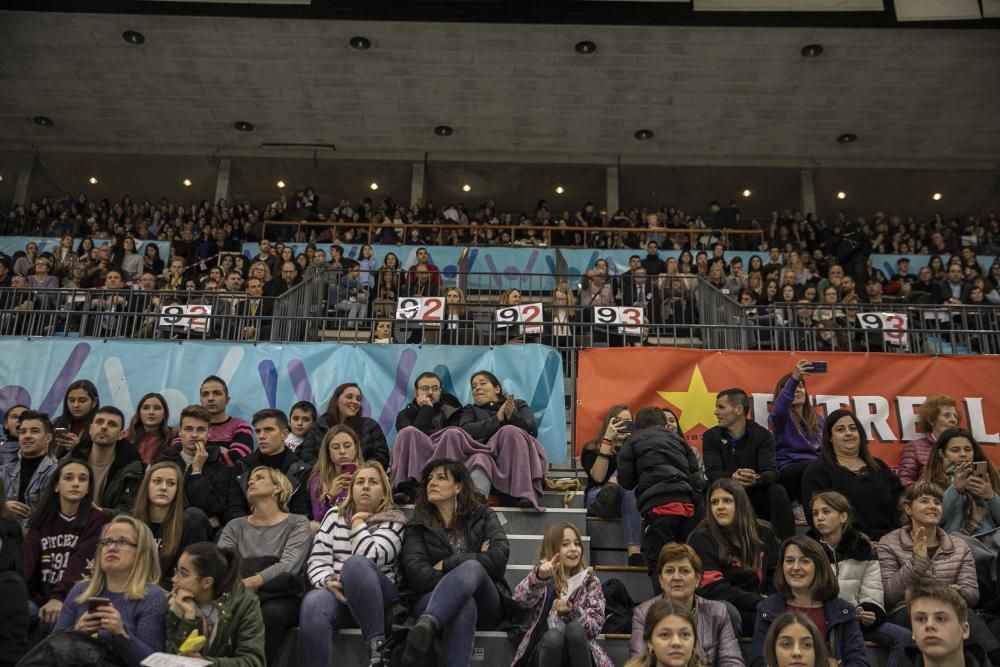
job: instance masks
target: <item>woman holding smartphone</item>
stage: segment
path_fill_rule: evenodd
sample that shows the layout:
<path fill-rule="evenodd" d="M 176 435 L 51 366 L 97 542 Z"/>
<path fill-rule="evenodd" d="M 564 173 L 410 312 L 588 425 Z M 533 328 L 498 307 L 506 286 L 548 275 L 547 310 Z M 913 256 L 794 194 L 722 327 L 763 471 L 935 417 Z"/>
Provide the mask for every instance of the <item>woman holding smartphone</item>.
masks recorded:
<path fill-rule="evenodd" d="M 63 400 L 63 413 L 52 422 L 55 433 L 55 445 L 57 450 L 54 454 L 57 458 L 70 451 L 84 438 L 89 438 L 89 430 L 90 424 L 100 405 L 97 388 L 91 381 L 84 379 L 73 381 L 68 387 Z"/>
<path fill-rule="evenodd" d="M 327 431 L 310 477 L 308 486 L 311 510 L 310 518 L 315 531 L 328 511 L 346 498 L 354 472 L 363 461 L 357 434 L 349 426 L 337 425 Z"/>

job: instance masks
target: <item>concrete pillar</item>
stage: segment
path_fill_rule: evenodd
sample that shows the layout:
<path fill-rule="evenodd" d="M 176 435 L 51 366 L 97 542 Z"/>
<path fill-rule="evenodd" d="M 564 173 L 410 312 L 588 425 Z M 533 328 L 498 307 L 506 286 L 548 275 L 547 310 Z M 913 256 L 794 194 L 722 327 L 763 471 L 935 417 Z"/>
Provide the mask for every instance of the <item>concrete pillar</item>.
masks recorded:
<path fill-rule="evenodd" d="M 803 215 L 810 213 L 817 214 L 814 175 L 814 171 L 810 169 L 800 170 L 800 184 L 801 192 L 800 209 Z"/>
<path fill-rule="evenodd" d="M 21 157 L 17 179 L 15 186 L 12 205 L 17 206 L 27 206 L 29 197 L 30 183 L 36 157 L 34 153 L 24 153 Z"/>
<path fill-rule="evenodd" d="M 606 210 L 609 218 L 619 209 L 619 171 L 617 166 L 606 168 Z"/>
<path fill-rule="evenodd" d="M 411 182 L 411 186 L 410 207 L 414 206 L 418 200 L 424 198 L 425 174 L 425 163 L 413 163 L 412 167 Z"/>
<path fill-rule="evenodd" d="M 229 158 L 223 158 L 219 160 L 217 178 L 217 182 L 215 196 L 213 203 L 223 199 L 228 201 L 229 197 L 232 166 L 232 160 Z"/>

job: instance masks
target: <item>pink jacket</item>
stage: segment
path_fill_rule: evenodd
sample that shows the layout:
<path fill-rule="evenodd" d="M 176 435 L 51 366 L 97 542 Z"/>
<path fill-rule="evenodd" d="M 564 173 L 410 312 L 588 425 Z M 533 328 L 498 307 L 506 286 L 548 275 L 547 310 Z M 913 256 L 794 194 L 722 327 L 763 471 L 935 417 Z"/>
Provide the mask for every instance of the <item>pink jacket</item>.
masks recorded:
<path fill-rule="evenodd" d="M 935 440 L 930 434 L 924 437 L 905 444 L 897 472 L 898 477 L 904 488 L 909 487 L 921 478 L 928 461 L 935 447 Z"/>
<path fill-rule="evenodd" d="M 917 556 L 913 553 L 913 543 L 909 526 L 889 532 L 878 542 L 878 553 L 884 592 L 885 608 L 889 614 L 905 606 L 905 594 L 907 587 L 919 579 L 933 579 L 948 584 L 957 584 L 969 607 L 974 608 L 979 598 L 978 582 L 975 565 L 970 549 L 964 541 L 953 537 L 937 527 L 938 547 L 932 558 Z"/>

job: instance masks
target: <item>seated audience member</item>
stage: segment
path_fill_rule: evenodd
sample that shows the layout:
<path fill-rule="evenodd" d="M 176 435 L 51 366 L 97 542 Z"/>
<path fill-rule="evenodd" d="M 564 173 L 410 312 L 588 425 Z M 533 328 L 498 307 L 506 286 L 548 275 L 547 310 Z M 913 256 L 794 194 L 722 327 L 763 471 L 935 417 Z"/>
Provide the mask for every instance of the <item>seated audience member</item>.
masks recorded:
<path fill-rule="evenodd" d="M 613 667 L 613 663 L 597 641 L 605 620 L 605 600 L 599 579 L 587 568 L 580 532 L 571 522 L 560 522 L 546 529 L 541 546 L 538 565 L 515 587 L 514 599 L 521 607 L 531 612 L 528 628 L 520 643 L 512 663 L 513 667 L 541 665 L 568 665 L 572 667 Z M 584 580 L 570 589 L 570 581 L 582 573 Z"/>
<path fill-rule="evenodd" d="M 839 584 L 824 550 L 815 540 L 804 536 L 795 536 L 787 539 L 781 545 L 778 569 L 775 573 L 774 585 L 776 592 L 766 598 L 759 604 L 753 638 L 751 667 L 764 667 L 764 652 L 765 638 L 772 621 L 787 611 L 800 612 L 814 622 L 831 651 L 831 658 L 844 667 L 865 667 L 869 665 L 863 638 L 854 605 L 839 597 Z"/>
<path fill-rule="evenodd" d="M 907 489 L 902 502 L 904 526 L 884 536 L 879 543 L 878 551 L 886 600 L 892 622 L 908 626 L 909 620 L 905 607 L 905 590 L 922 579 L 933 579 L 954 587 L 973 608 L 980 599 L 974 561 L 970 550 L 965 542 L 946 533 L 940 528 L 942 488 L 928 482 L 918 482 Z M 993 661 L 1000 659 L 1000 643 L 979 615 L 970 610 L 971 641 L 981 647 Z"/>
<path fill-rule="evenodd" d="M 839 596 L 855 607 L 864 639 L 889 650 L 889 666 L 898 667 L 905 664 L 905 648 L 912 644 L 909 630 L 887 621 L 880 566 L 876 550 L 866 536 L 852 528 L 852 507 L 843 495 L 835 491 L 825 491 L 812 496 L 811 509 L 813 527 L 809 531 L 808 536 L 818 541 L 824 549 L 831 563 L 840 588 Z"/>
<path fill-rule="evenodd" d="M 722 478 L 731 478 L 743 485 L 758 516 L 771 522 L 779 539 L 795 534 L 794 520 L 788 494 L 779 483 L 774 438 L 770 431 L 749 419 L 750 397 L 741 389 L 730 389 L 718 393 L 714 411 L 719 424 L 707 430 L 703 436 L 703 452 L 706 474 L 710 482 Z"/>
<path fill-rule="evenodd" d="M 744 663 L 728 609 L 724 603 L 706 599 L 695 594 L 703 573 L 701 560 L 689 544 L 666 544 L 661 550 L 657 566 L 657 570 L 663 595 L 655 597 L 636 606 L 633 611 L 632 630 L 629 648 L 631 657 L 640 656 L 644 650 L 643 632 L 647 615 L 651 607 L 660 600 L 671 599 L 690 609 L 698 629 L 699 640 L 697 650 L 707 667 L 743 667 Z"/>
<path fill-rule="evenodd" d="M 817 413 L 807 392 L 805 376 L 812 372 L 811 362 L 800 360 L 794 366 L 792 372 L 779 380 L 775 389 L 775 398 L 769 416 L 769 426 L 774 436 L 776 460 L 779 472 L 779 480 L 790 500 L 800 500 L 802 478 L 807 466 L 818 458 L 824 420 Z"/>
<path fill-rule="evenodd" d="M 380 320 L 374 324 L 369 342 L 373 344 L 392 344 L 396 341 L 393 338 L 393 322 L 388 320 Z"/>
<path fill-rule="evenodd" d="M 495 512 L 479 498 L 467 469 L 456 461 L 436 460 L 428 463 L 422 476 L 414 513 L 405 530 L 401 565 L 405 583 L 417 597 L 411 609 L 417 621 L 408 634 L 404 660 L 412 664 L 425 658 L 431 650 L 435 636 L 440 632 L 443 636 L 443 653 L 439 664 L 449 667 L 465 667 L 470 663 L 476 629 L 494 629 L 514 605 L 504 576 L 510 551 L 507 537 Z"/>
<path fill-rule="evenodd" d="M 820 458 L 809 466 L 803 476 L 801 496 L 804 508 L 811 506 L 811 497 L 821 491 L 836 490 L 843 494 L 854 509 L 853 528 L 876 541 L 899 525 L 896 507 L 902 488 L 896 476 L 887 464 L 869 454 L 867 438 L 859 419 L 850 410 L 838 409 L 829 414 L 824 424 Z M 812 520 L 808 512 L 806 520 Z"/>
<path fill-rule="evenodd" d="M 388 479 L 379 462 L 362 463 L 354 476 L 346 499 L 326 514 L 316 535 L 307 565 L 307 575 L 312 588 L 305 596 L 300 609 L 299 653 L 319 665 L 330 665 L 333 654 L 333 642 L 337 629 L 354 623 L 360 626 L 369 649 L 369 667 L 380 667 L 384 645 L 386 608 L 398 599 L 400 579 L 399 563 L 406 518 L 393 504 Z"/>
<path fill-rule="evenodd" d="M 247 490 L 252 470 L 265 465 L 281 472 L 292 486 L 292 493 L 286 503 L 289 512 L 304 516 L 310 515 L 308 484 L 309 468 L 293 453 L 287 449 L 285 442 L 289 429 L 286 416 L 281 410 L 265 409 L 253 414 L 253 422 L 258 444 L 257 450 L 236 463 L 232 471 L 228 502 L 224 518 L 225 523 L 251 512 Z"/>
<path fill-rule="evenodd" d="M 644 646 L 643 653 L 627 661 L 624 667 L 706 667 L 697 649 L 700 644 L 697 623 L 690 609 L 674 599 L 659 599 L 648 609 L 642 633 Z"/>
<path fill-rule="evenodd" d="M 628 565 L 641 566 L 644 562 L 640 547 L 642 534 L 641 519 L 634 490 L 622 488 L 618 481 L 618 454 L 624 441 L 631 433 L 632 415 L 627 405 L 615 405 L 607 413 L 600 435 L 585 444 L 580 457 L 581 464 L 587 474 L 587 483 L 585 491 L 585 505 L 589 514 L 604 518 L 621 517 L 625 543 L 628 551 Z"/>
<path fill-rule="evenodd" d="M 573 306 L 575 301 L 570 284 L 561 281 L 555 288 L 552 295 L 551 307 L 543 309 L 544 329 L 543 343 L 555 347 L 567 347 L 571 346 L 576 334 L 576 326 L 580 320 L 580 311 Z"/>
<path fill-rule="evenodd" d="M 169 589 L 178 557 L 186 546 L 209 539 L 212 531 L 205 513 L 197 507 L 185 508 L 184 478 L 178 466 L 171 461 L 161 461 L 148 468 L 137 493 L 132 515 L 150 528 L 155 542 L 159 559 L 161 577 L 159 583 L 164 589 Z"/>
<path fill-rule="evenodd" d="M 132 508 L 136 494 L 143 476 L 143 464 L 138 452 L 132 443 L 120 437 L 124 424 L 124 414 L 115 406 L 105 406 L 97 409 L 90 426 L 90 438 L 81 442 L 68 454 L 72 458 L 87 461 L 93 473 L 94 502 L 110 516 L 129 512 Z"/>
<path fill-rule="evenodd" d="M 546 452 L 536 437 L 538 432 L 535 417 L 527 403 L 511 394 L 505 394 L 499 380 L 492 372 L 482 370 L 474 372 L 470 381 L 473 403 L 463 407 L 458 425 L 486 450 L 473 461 L 472 480 L 475 487 L 483 496 L 488 496 L 491 488 L 516 499 L 519 507 L 541 509 L 542 481 L 548 469 Z"/>
<path fill-rule="evenodd" d="M 3 501 L 0 499 L 0 665 L 6 667 L 15 665 L 27 648 L 29 625 L 29 601 L 27 589 L 23 575 L 22 558 L 22 532 L 20 523 L 10 517 L 4 510 Z"/>
<path fill-rule="evenodd" d="M 265 631 L 258 597 L 241 582 L 242 560 L 238 552 L 230 548 L 221 549 L 211 542 L 200 542 L 188 546 L 179 557 L 168 604 L 165 624 L 166 652 L 177 654 L 187 637 L 195 630 L 208 639 L 197 652 L 183 655 L 209 660 L 220 667 L 265 667 Z"/>
<path fill-rule="evenodd" d="M 642 551 L 655 593 L 659 593 L 659 578 L 655 569 L 660 551 L 664 544 L 686 540 L 694 526 L 695 510 L 701 499 L 705 484 L 700 464 L 694 451 L 680 435 L 667 429 L 665 415 L 659 407 L 644 407 L 638 411 L 634 423 L 635 431 L 626 438 L 617 455 L 618 479 L 622 488 L 634 490 L 638 508 L 647 522 L 641 541 Z"/>
<path fill-rule="evenodd" d="M 750 636 L 753 631 L 758 603 L 773 592 L 773 575 L 778 563 L 778 544 L 772 530 L 757 519 L 743 486 L 733 479 L 723 478 L 712 483 L 707 493 L 708 509 L 705 517 L 687 541 L 702 560 L 704 569 L 698 594 L 705 598 L 731 603 L 739 612 L 741 628 L 734 628 L 738 636 Z"/>
<path fill-rule="evenodd" d="M 938 436 L 924 472 L 924 481 L 932 482 L 945 490 L 942 500 L 941 529 L 964 540 L 970 548 L 976 563 L 981 599 L 986 600 L 996 598 L 998 594 L 996 529 L 1000 526 L 1000 477 L 992 462 L 988 460 L 971 432 L 963 429 L 947 429 Z M 981 475 L 975 466 L 980 466 Z"/>
<path fill-rule="evenodd" d="M 355 383 L 340 384 L 334 391 L 327 405 L 326 412 L 313 423 L 297 451 L 298 455 L 302 462 L 310 466 L 315 465 L 326 431 L 335 425 L 348 425 L 358 436 L 364 460 L 374 460 L 382 464 L 384 469 L 388 469 L 390 458 L 388 445 L 384 434 L 378 422 L 362 414 L 362 395 L 360 387 Z"/>
<path fill-rule="evenodd" d="M 233 473 L 221 456 L 219 446 L 208 443 L 211 415 L 202 405 L 190 405 L 182 409 L 179 426 L 179 442 L 165 449 L 162 459 L 175 463 L 184 473 L 184 495 L 187 506 L 201 509 L 207 516 L 213 528 L 219 528 L 228 503 L 231 480 Z"/>
<path fill-rule="evenodd" d="M 151 654 L 162 650 L 164 643 L 164 616 L 167 596 L 157 584 L 160 575 L 155 543 L 148 527 L 133 517 L 123 515 L 112 519 L 102 531 L 95 557 L 92 577 L 75 584 L 68 594 L 54 630 L 72 629 L 97 636 L 106 643 L 114 657 L 127 666 L 136 667 Z M 110 604 L 93 605 L 88 602 L 94 599 L 106 599 Z M 112 656 L 106 656 L 107 662 L 113 662 Z"/>
<path fill-rule="evenodd" d="M 53 625 L 59 617 L 67 593 L 73 585 L 87 575 L 102 528 L 109 518 L 103 511 L 93 505 L 92 473 L 85 462 L 63 457 L 58 464 L 49 481 L 29 522 L 23 548 L 24 576 L 28 586 L 30 598 L 29 609 L 32 615 L 37 615 L 42 624 Z"/>
<path fill-rule="evenodd" d="M 249 516 L 234 519 L 225 525 L 218 539 L 219 548 L 235 548 L 243 558 L 242 584 L 259 596 L 265 629 L 265 652 L 268 664 L 272 664 L 285 638 L 298 621 L 299 597 L 302 591 L 301 570 L 309 551 L 311 538 L 308 520 L 305 516 L 288 513 L 288 502 L 292 494 L 291 484 L 279 470 L 262 464 L 251 471 L 247 485 L 247 500 L 253 511 Z"/>
<path fill-rule="evenodd" d="M 69 385 L 64 396 L 62 414 L 53 421 L 57 451 L 53 453 L 59 459 L 74 448 L 81 440 L 89 438 L 89 430 L 90 424 L 100 404 L 98 393 L 95 385 L 89 380 L 82 379 L 75 381 Z"/>
<path fill-rule="evenodd" d="M 210 376 L 204 379 L 199 390 L 200 403 L 209 413 L 211 421 L 207 444 L 218 447 L 228 465 L 250 454 L 254 449 L 253 430 L 250 423 L 227 414 L 227 407 L 230 401 L 228 385 L 218 376 Z"/>
<path fill-rule="evenodd" d="M 495 340 L 496 344 L 513 343 L 521 343 L 525 342 L 525 326 L 515 321 L 514 323 L 505 322 L 494 316 L 494 324 L 496 333 Z M 521 305 L 521 291 L 515 288 L 510 288 L 503 291 L 500 298 L 496 311 L 498 312 L 508 307 Z M 533 337 L 535 341 L 538 337 Z"/>
<path fill-rule="evenodd" d="M 982 649 L 974 643 L 969 642 L 971 631 L 967 602 L 959 591 L 940 581 L 921 579 L 907 589 L 906 607 L 913 633 L 914 647 L 908 651 L 913 667 L 978 667 L 990 664 Z"/>
<path fill-rule="evenodd" d="M 169 409 L 165 399 L 160 393 L 149 393 L 142 397 L 138 404 L 136 411 L 123 437 L 131 442 L 137 449 L 144 464 L 148 465 L 160 458 L 163 452 L 175 438 L 177 434 L 176 430 L 169 426 Z"/>
<path fill-rule="evenodd" d="M 831 663 L 827 647 L 820 632 L 807 616 L 799 612 L 785 612 L 773 620 L 764 641 L 764 664 L 770 667 L 830 667 Z"/>
<path fill-rule="evenodd" d="M 452 345 L 476 345 L 476 332 L 473 320 L 473 314 L 467 310 L 465 294 L 460 287 L 448 287 L 445 295 L 446 307 L 441 333 L 441 344 Z"/>
<path fill-rule="evenodd" d="M 15 462 L 18 457 L 19 423 L 21 415 L 30 409 L 27 405 L 17 404 L 8 408 L 4 414 L 0 436 L 0 466 Z"/>
<path fill-rule="evenodd" d="M 299 401 L 292 406 L 289 415 L 289 423 L 290 431 L 286 439 L 285 444 L 292 452 L 296 452 L 312 425 L 316 420 L 317 415 L 315 406 L 310 401 Z"/>
<path fill-rule="evenodd" d="M 340 504 L 345 500 L 352 485 L 353 473 L 347 466 L 351 463 L 356 470 L 364 462 L 357 435 L 349 426 L 337 425 L 326 431 L 318 458 L 308 478 L 308 496 L 310 507 L 311 526 L 314 532 L 319 528 L 319 524 L 330 509 Z"/>
<path fill-rule="evenodd" d="M 57 466 L 56 460 L 48 455 L 53 438 L 52 425 L 44 413 L 25 410 L 19 413 L 19 452 L 15 460 L 0 467 L 0 479 L 6 492 L 6 506 L 9 516 L 26 525 L 30 516 L 38 506 L 49 481 Z"/>
<path fill-rule="evenodd" d="M 899 480 L 904 487 L 910 486 L 921 478 L 933 451 L 936 439 L 942 432 L 959 426 L 960 417 L 956 400 L 946 394 L 938 394 L 930 397 L 920 406 L 918 417 L 918 428 L 925 436 L 905 444 L 900 461 L 898 471 Z"/>

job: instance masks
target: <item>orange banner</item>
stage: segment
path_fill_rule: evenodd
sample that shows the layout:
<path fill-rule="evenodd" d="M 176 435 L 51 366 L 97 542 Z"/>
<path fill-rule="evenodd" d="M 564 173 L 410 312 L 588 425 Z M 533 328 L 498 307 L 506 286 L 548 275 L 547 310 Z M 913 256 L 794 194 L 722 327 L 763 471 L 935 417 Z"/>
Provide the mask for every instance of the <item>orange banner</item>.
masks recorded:
<path fill-rule="evenodd" d="M 828 361 L 829 373 L 809 375 L 807 389 L 821 415 L 843 406 L 853 410 L 865 426 L 872 453 L 895 468 L 904 443 L 922 436 L 917 432 L 917 411 L 927 396 L 944 392 L 958 402 L 962 427 L 969 429 L 995 464 L 1000 463 L 1000 392 L 991 394 L 989 389 L 1000 377 L 1000 358 L 961 356 L 938 357 L 902 354 L 824 353 L 794 354 L 786 352 L 724 352 L 662 348 L 585 349 L 579 353 L 575 438 L 578 455 L 582 445 L 597 435 L 608 410 L 617 403 L 627 404 L 633 412 L 644 406 L 670 407 L 679 417 L 680 427 L 689 442 L 700 450 L 701 434 L 716 423 L 714 407 L 716 393 L 728 388 L 741 387 L 752 397 L 752 418 L 767 427 L 767 415 L 777 380 L 790 371 L 797 360 Z"/>

